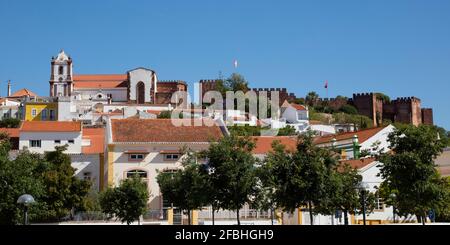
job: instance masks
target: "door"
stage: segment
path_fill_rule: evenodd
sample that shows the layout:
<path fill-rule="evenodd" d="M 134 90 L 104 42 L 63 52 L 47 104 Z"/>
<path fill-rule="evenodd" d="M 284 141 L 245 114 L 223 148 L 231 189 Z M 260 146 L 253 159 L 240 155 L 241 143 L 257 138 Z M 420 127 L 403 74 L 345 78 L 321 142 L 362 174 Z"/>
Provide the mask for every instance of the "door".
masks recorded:
<path fill-rule="evenodd" d="M 144 104 L 145 102 L 145 84 L 143 82 L 139 82 L 136 86 L 136 97 L 137 95 L 136 102 L 139 104 Z"/>

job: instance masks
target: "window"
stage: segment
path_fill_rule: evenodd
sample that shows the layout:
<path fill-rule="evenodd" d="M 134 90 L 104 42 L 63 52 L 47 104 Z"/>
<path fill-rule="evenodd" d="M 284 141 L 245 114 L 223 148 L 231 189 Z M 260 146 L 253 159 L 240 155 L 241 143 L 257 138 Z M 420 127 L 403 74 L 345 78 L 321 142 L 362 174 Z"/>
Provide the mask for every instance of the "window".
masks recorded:
<path fill-rule="evenodd" d="M 55 120 L 55 111 L 53 110 L 49 110 L 50 114 L 49 112 L 49 119 L 51 120 Z"/>
<path fill-rule="evenodd" d="M 37 114 L 37 110 L 34 108 L 32 108 L 31 113 L 34 118 Z"/>
<path fill-rule="evenodd" d="M 47 109 L 43 109 L 41 112 L 41 119 L 42 121 L 46 121 L 47 119 Z"/>
<path fill-rule="evenodd" d="M 135 176 L 137 176 L 141 178 L 147 178 L 147 172 L 143 170 L 132 170 L 127 172 L 126 171 L 126 176 L 127 178 L 131 178 Z"/>
<path fill-rule="evenodd" d="M 83 174 L 83 179 L 87 181 L 89 181 L 93 178 L 91 178 L 91 173 L 90 172 L 86 172 L 84 173 Z"/>
<path fill-rule="evenodd" d="M 74 140 L 68 140 L 69 145 L 70 144 L 74 144 Z"/>
<path fill-rule="evenodd" d="M 54 143 L 57 144 L 61 144 L 61 140 L 54 140 Z"/>
<path fill-rule="evenodd" d="M 63 74 L 63 66 L 59 66 L 58 70 L 59 68 L 58 74 L 61 75 Z"/>
<path fill-rule="evenodd" d="M 134 161 L 142 161 L 144 158 L 144 154 L 130 154 L 129 156 L 129 160 Z"/>
<path fill-rule="evenodd" d="M 40 148 L 41 146 L 41 140 L 31 140 L 29 141 L 30 147 L 36 148 Z"/>
<path fill-rule="evenodd" d="M 375 209 L 376 210 L 384 210 L 384 200 L 381 198 L 380 198 L 378 194 L 376 194 Z"/>
<path fill-rule="evenodd" d="M 165 160 L 170 161 L 175 161 L 179 159 L 180 155 L 178 154 L 165 154 L 164 157 Z"/>

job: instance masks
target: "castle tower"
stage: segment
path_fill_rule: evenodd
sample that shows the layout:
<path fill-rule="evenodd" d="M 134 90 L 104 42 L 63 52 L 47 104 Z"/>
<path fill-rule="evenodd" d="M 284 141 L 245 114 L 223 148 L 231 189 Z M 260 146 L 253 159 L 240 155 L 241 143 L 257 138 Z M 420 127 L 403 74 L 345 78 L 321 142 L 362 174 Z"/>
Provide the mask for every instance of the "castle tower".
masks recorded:
<path fill-rule="evenodd" d="M 50 96 L 70 96 L 73 90 L 73 82 L 72 63 L 72 59 L 65 54 L 64 50 L 61 50 L 57 57 L 52 57 L 51 64 L 51 75 L 49 83 L 50 85 Z"/>

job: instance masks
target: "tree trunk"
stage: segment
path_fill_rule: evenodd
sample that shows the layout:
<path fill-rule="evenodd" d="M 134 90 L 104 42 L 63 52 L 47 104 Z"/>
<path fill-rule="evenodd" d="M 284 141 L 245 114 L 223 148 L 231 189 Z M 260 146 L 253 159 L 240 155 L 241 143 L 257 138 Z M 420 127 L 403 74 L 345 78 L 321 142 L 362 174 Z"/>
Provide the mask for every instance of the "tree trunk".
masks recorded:
<path fill-rule="evenodd" d="M 215 210 L 213 206 L 212 207 L 212 225 L 215 225 Z"/>
<path fill-rule="evenodd" d="M 348 214 L 347 210 L 344 210 L 344 224 L 347 225 L 348 225 Z"/>
<path fill-rule="evenodd" d="M 191 225 L 191 211 L 190 210 L 186 210 L 188 211 L 188 225 Z"/>
<path fill-rule="evenodd" d="M 425 225 L 427 214 L 426 216 L 426 212 L 424 212 L 423 215 L 422 221 L 422 225 Z"/>
<path fill-rule="evenodd" d="M 271 207 L 270 211 L 271 213 L 271 225 L 274 225 L 274 211 Z"/>
<path fill-rule="evenodd" d="M 237 225 L 240 225 L 240 220 L 239 213 L 239 209 L 236 210 L 237 214 Z"/>
<path fill-rule="evenodd" d="M 309 208 L 309 212 L 310 216 L 311 225 L 314 225 L 313 215 L 312 208 L 312 204 L 310 200 L 308 203 Z"/>

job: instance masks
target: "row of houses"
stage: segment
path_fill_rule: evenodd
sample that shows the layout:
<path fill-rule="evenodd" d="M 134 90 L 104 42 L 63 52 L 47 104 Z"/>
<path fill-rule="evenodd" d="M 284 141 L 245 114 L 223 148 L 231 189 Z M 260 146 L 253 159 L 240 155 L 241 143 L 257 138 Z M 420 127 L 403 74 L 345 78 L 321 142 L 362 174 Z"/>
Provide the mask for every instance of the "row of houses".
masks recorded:
<path fill-rule="evenodd" d="M 182 149 L 188 148 L 194 151 L 199 151 L 207 149 L 211 143 L 228 134 L 225 123 L 219 119 L 215 120 L 206 118 L 196 119 L 178 119 L 174 121 L 170 119 L 140 119 L 136 118 L 122 119 L 114 119 L 108 118 L 105 128 L 83 126 L 82 122 L 47 121 L 43 122 L 33 121 L 24 121 L 18 129 L 4 129 L 0 130 L 9 134 L 13 147 L 11 158 L 21 151 L 26 150 L 37 153 L 42 153 L 54 150 L 56 146 L 67 145 L 66 153 L 72 158 L 72 165 L 76 170 L 76 177 L 92 181 L 94 190 L 100 191 L 109 186 L 117 185 L 124 179 L 137 174 L 143 178 L 147 184 L 150 193 L 149 208 L 163 213 L 170 207 L 161 194 L 155 177 L 161 172 L 171 172 L 181 168 L 181 161 L 183 156 Z M 372 158 L 360 158 L 359 154 L 363 151 L 373 151 L 373 145 L 377 144 L 382 148 L 388 149 L 387 135 L 394 130 L 394 126 L 388 126 L 352 132 L 316 137 L 314 143 L 321 147 L 333 147 L 341 150 L 341 161 L 345 162 L 359 170 L 370 191 L 375 192 L 382 180 L 378 175 L 378 167 L 381 163 Z M 254 138 L 256 145 L 253 154 L 262 160 L 272 149 L 272 143 L 276 140 L 285 145 L 288 150 L 295 150 L 297 142 L 296 136 L 260 136 Z M 378 199 L 378 208 L 366 218 L 372 223 L 384 223 L 393 221 L 392 208 L 384 205 L 382 199 Z M 283 222 L 287 224 L 307 224 L 309 217 L 306 210 L 299 209 L 296 213 L 283 215 Z M 344 222 L 339 215 L 332 217 L 318 216 L 314 219 L 316 224 L 339 224 Z M 351 222 L 358 223 L 361 217 L 357 216 L 351 216 Z"/>

